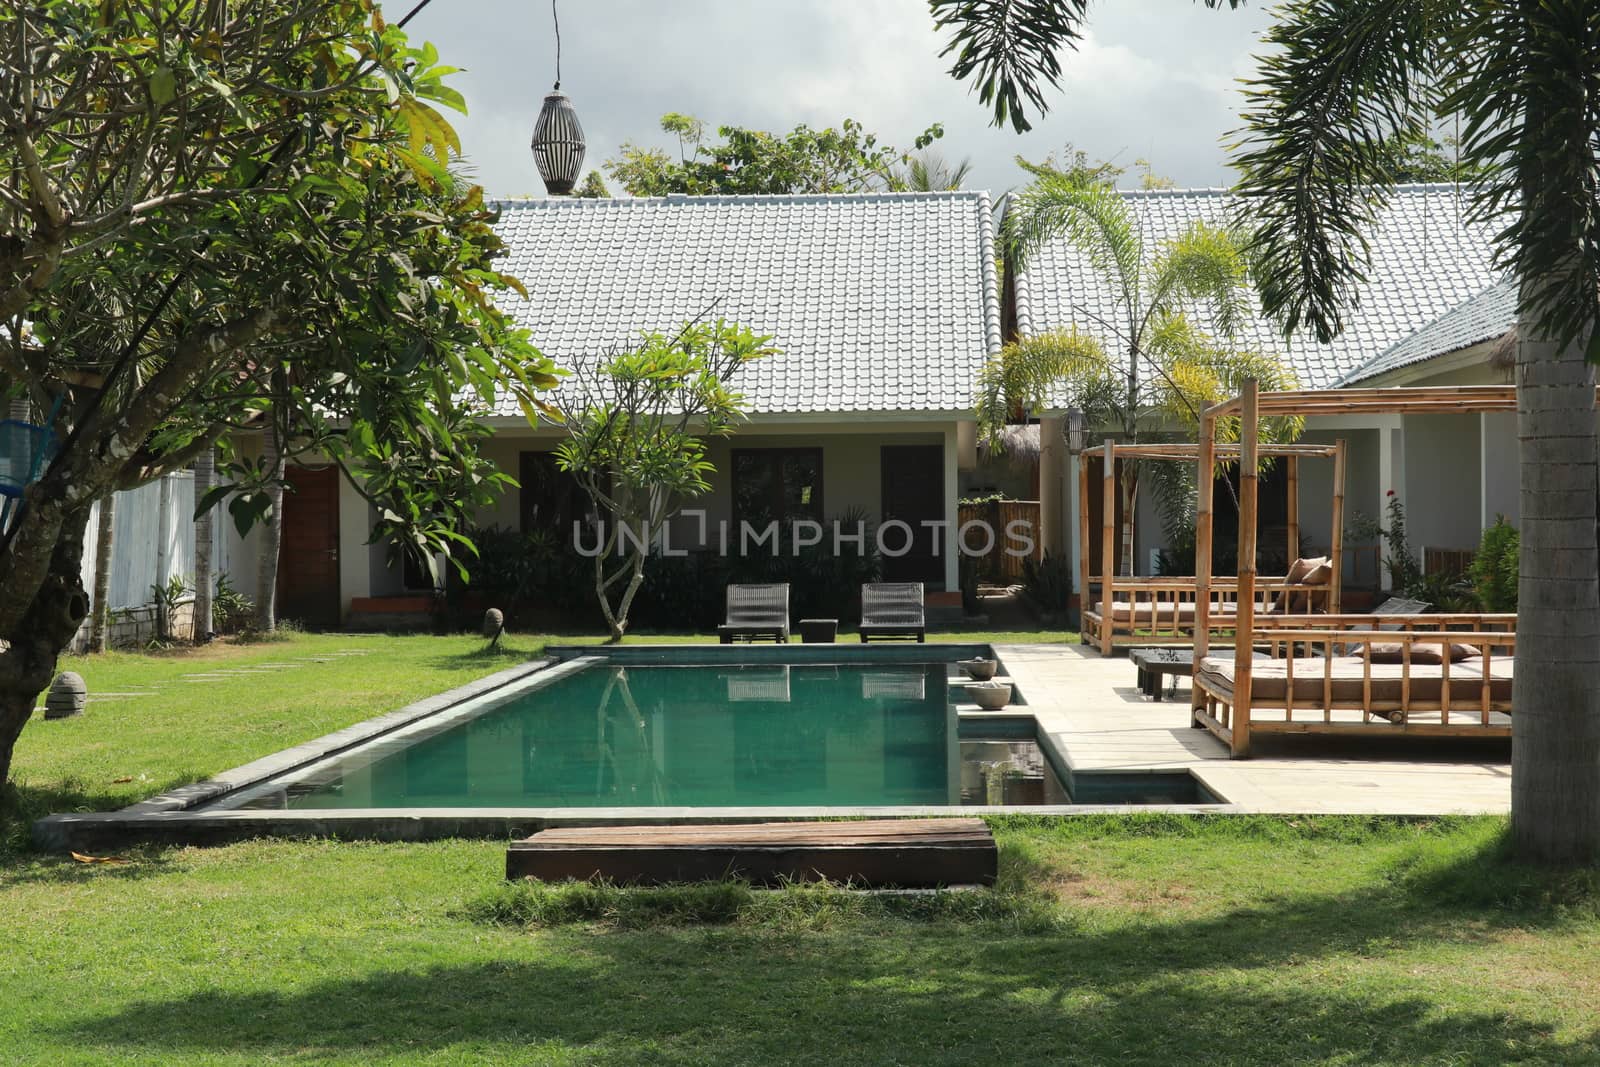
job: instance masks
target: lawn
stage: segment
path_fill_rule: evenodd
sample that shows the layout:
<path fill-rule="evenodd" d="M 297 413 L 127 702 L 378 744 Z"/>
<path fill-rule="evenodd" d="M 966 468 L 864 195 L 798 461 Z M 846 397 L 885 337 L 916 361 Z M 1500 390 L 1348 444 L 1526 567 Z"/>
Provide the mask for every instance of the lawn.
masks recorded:
<path fill-rule="evenodd" d="M 501 879 L 502 847 L 484 841 L 405 845 L 270 842 L 136 854 L 127 865 L 80 865 L 50 857 L 17 859 L 0 875 L 0 1060 L 9 1063 L 406 1063 L 961 1064 L 974 1063 L 1600 1063 L 1600 925 L 1592 907 L 1552 908 L 1504 877 L 1484 877 L 1479 858 L 1501 831 L 1496 819 L 1421 825 L 1375 820 L 1136 818 L 998 822 L 1004 886 L 997 891 L 885 902 L 837 892 L 726 893 L 713 923 L 650 916 L 642 894 L 585 894 L 605 918 L 537 928 L 491 919 L 517 913 Z"/>
<path fill-rule="evenodd" d="M 1002 883 L 993 891 L 885 898 L 824 889 L 643 891 L 505 887 L 502 843 L 458 841 L 422 845 L 260 841 L 213 849 L 140 850 L 93 865 L 18 850 L 0 855 L 0 1063 L 828 1063 L 1600 1063 L 1600 900 L 1594 875 L 1540 876 L 1499 860 L 1504 821 L 1162 816 L 996 819 Z M 97 703 L 83 719 L 29 725 L 19 749 L 18 773 L 28 805 L 71 794 L 87 806 L 110 807 L 323 733 L 535 653 L 548 639 L 519 635 L 491 657 L 477 639 L 296 636 L 284 642 L 169 656 L 107 656 L 72 663 L 99 693 L 149 688 L 152 695 Z"/>

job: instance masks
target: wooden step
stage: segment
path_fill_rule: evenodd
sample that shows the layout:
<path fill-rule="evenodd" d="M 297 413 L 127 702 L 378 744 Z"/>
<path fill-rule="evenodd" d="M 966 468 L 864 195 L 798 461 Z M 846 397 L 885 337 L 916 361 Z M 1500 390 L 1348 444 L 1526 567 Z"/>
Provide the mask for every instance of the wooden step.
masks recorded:
<path fill-rule="evenodd" d="M 507 878 L 608 880 L 632 885 L 733 879 L 763 885 L 823 879 L 866 887 L 924 888 L 953 885 L 993 884 L 997 871 L 997 851 L 992 834 L 980 818 L 791 822 L 681 826 L 639 825 L 549 829 L 512 844 L 507 851 Z"/>

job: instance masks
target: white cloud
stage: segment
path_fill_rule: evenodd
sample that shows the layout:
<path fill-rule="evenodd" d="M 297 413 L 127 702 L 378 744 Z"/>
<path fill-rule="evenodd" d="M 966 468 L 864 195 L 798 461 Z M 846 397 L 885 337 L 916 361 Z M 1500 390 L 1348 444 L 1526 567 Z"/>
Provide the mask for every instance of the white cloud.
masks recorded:
<path fill-rule="evenodd" d="M 810 5 L 734 0 L 591 0 L 568 3 L 562 6 L 563 81 L 585 125 L 588 165 L 597 166 L 626 140 L 673 147 L 656 123 L 664 111 L 685 111 L 708 121 L 783 130 L 801 122 L 827 126 L 851 116 L 889 143 L 906 148 L 928 124 L 941 120 L 947 132 L 938 149 L 948 157 L 974 159 L 973 184 L 999 192 L 1022 181 L 1012 156 L 1041 157 L 1068 141 L 1098 157 L 1150 157 L 1157 170 L 1185 185 L 1217 185 L 1229 179 L 1219 136 L 1238 125 L 1238 77 L 1252 69 L 1248 58 L 1268 15 L 1260 8 L 1217 12 L 1182 0 L 1091 6 L 1091 32 L 1077 53 L 1065 56 L 1062 90 L 1051 94 L 1052 112 L 1026 136 L 992 128 L 974 92 L 953 80 L 923 0 L 815 0 Z M 455 80 L 473 111 L 456 122 L 467 153 L 492 195 L 515 195 L 541 192 L 528 147 L 533 120 L 555 73 L 548 7 L 517 0 L 436 0 L 411 26 L 413 34 L 437 43 L 444 61 L 469 69 Z"/>

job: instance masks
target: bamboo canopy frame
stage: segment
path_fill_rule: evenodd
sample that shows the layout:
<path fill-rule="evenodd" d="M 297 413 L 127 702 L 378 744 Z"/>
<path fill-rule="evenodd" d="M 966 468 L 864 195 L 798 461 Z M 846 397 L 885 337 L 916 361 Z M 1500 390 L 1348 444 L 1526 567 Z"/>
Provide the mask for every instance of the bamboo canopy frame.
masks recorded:
<path fill-rule="evenodd" d="M 1210 594 L 1214 477 L 1207 477 L 1219 461 L 1240 460 L 1242 472 L 1245 443 L 1216 443 L 1214 419 L 1210 426 L 1210 435 L 1197 442 L 1120 443 L 1108 438 L 1099 448 L 1082 450 L 1079 456 L 1079 557 L 1084 586 L 1083 604 L 1087 606 L 1090 580 L 1089 459 L 1097 454 L 1103 461 L 1102 556 L 1100 578 L 1100 652 L 1109 657 L 1114 643 L 1115 527 L 1116 480 L 1115 461 L 1119 458 L 1199 463 L 1195 585 L 1197 646 L 1207 643 L 1199 636 L 1208 625 Z M 1299 463 L 1302 458 L 1332 458 L 1334 466 L 1330 545 L 1331 577 L 1328 610 L 1336 615 L 1341 609 L 1343 535 L 1347 443 L 1342 438 L 1331 445 L 1304 443 L 1254 443 L 1249 475 L 1253 486 L 1258 462 L 1265 457 L 1284 460 L 1288 500 L 1287 539 L 1290 560 L 1298 556 L 1300 541 L 1299 498 Z M 1250 596 L 1254 596 L 1254 558 L 1252 550 Z M 1257 516 L 1252 509 L 1248 520 L 1253 532 Z M 1240 528 L 1246 526 L 1242 497 Z M 1239 597 L 1247 595 L 1241 586 Z"/>
<path fill-rule="evenodd" d="M 1236 632 L 1232 688 L 1234 712 L 1229 743 L 1235 756 L 1248 755 L 1252 688 L 1255 563 L 1258 497 L 1257 462 L 1269 446 L 1259 444 L 1259 420 L 1265 417 L 1368 414 L 1463 414 L 1517 411 L 1516 386 L 1403 387 L 1259 393 L 1257 381 L 1247 380 L 1240 395 L 1207 408 L 1201 416 L 1197 464 L 1201 473 L 1213 466 L 1220 449 L 1234 448 L 1215 443 L 1218 419 L 1236 417 L 1240 425 L 1239 457 L 1241 469 L 1237 613 L 1230 621 Z M 1210 584 L 1212 524 L 1207 478 L 1201 477 L 1202 506 L 1197 518 L 1197 587 L 1203 591 Z M 1198 593 L 1194 661 L 1197 674 L 1209 649 L 1209 606 L 1207 596 Z"/>

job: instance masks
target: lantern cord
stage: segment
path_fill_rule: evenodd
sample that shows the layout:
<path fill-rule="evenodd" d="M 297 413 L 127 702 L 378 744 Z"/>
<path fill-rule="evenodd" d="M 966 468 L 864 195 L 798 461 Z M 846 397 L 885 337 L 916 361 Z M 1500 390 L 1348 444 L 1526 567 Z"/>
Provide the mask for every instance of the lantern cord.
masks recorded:
<path fill-rule="evenodd" d="M 556 77 L 554 85 L 554 90 L 559 90 L 561 77 L 560 73 L 561 65 L 561 43 L 557 5 L 557 0 L 552 0 L 552 17 L 555 31 L 556 61 Z"/>

